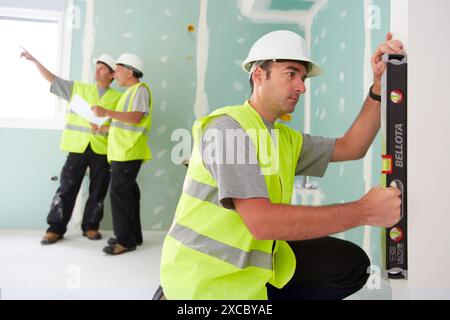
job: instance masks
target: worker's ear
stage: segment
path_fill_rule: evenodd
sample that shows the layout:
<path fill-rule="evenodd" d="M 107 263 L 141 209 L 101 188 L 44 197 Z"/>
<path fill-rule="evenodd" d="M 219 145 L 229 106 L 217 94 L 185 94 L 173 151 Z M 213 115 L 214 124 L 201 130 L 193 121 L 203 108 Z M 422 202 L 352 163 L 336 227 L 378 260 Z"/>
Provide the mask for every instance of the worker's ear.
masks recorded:
<path fill-rule="evenodd" d="M 264 72 L 262 68 L 258 66 L 254 72 L 253 72 L 251 76 L 252 76 L 252 81 L 253 79 L 254 84 L 260 84 L 261 82 L 264 78 Z"/>
<path fill-rule="evenodd" d="M 127 77 L 130 78 L 133 76 L 133 71 L 131 69 L 127 69 Z"/>

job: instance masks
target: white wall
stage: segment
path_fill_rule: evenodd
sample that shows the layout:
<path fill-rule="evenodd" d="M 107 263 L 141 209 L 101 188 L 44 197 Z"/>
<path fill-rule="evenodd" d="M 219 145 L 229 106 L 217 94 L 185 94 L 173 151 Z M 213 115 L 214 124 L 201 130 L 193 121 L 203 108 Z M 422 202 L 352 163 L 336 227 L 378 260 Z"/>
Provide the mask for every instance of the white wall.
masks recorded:
<path fill-rule="evenodd" d="M 409 271 L 409 279 L 405 286 L 407 297 L 414 299 L 450 299 L 450 146 L 449 142 L 450 132 L 450 60 L 450 43 L 448 35 L 450 28 L 450 20 L 448 16 L 450 9 L 450 2 L 446 0 L 425 1 L 421 0 L 411 0 L 407 3 L 409 7 L 408 54 L 409 63 L 408 104 L 408 189 Z M 392 15 L 395 20 L 395 11 Z"/>

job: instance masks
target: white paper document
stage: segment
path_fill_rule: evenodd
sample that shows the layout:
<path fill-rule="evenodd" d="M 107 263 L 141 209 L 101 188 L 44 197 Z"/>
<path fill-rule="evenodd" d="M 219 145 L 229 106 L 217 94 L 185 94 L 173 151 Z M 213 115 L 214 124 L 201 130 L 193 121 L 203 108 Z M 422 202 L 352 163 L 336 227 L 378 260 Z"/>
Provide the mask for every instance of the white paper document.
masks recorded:
<path fill-rule="evenodd" d="M 99 126 L 103 125 L 109 118 L 107 117 L 99 117 L 95 116 L 95 115 L 91 109 L 91 107 L 82 97 L 77 94 L 76 94 L 71 101 L 70 105 L 69 106 L 72 111 L 86 120 Z"/>

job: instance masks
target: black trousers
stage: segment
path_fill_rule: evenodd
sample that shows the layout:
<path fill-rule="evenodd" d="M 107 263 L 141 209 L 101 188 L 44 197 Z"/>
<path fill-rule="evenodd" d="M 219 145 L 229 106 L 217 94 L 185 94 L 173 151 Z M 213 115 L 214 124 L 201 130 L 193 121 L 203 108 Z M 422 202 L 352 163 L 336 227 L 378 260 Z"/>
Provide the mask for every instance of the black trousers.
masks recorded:
<path fill-rule="evenodd" d="M 110 194 L 112 214 L 113 226 L 114 233 L 118 241 L 118 243 L 128 248 L 135 246 L 143 241 L 142 234 L 140 216 L 140 191 L 136 179 L 142 164 L 142 160 L 134 160 L 136 161 L 118 162 L 113 161 L 111 164 L 111 181 Z"/>
<path fill-rule="evenodd" d="M 364 286 L 369 276 L 368 269 L 370 265 L 370 260 L 362 249 L 351 242 L 329 237 L 319 239 L 289 242 L 289 243 L 295 254 L 297 261 L 297 266 L 293 277 L 287 285 L 283 289 L 279 289 L 267 284 L 269 300 L 336 300 L 345 298 L 358 291 Z"/>
<path fill-rule="evenodd" d="M 81 186 L 84 175 L 89 166 L 90 171 L 90 176 L 89 197 L 86 203 L 83 217 L 82 226 L 83 231 L 99 229 L 100 222 L 103 217 L 104 208 L 103 204 L 107 191 L 110 179 L 109 165 L 107 161 L 106 155 L 99 155 L 94 152 L 89 145 L 83 154 L 71 153 L 70 152 L 62 169 L 60 180 L 60 185 L 54 197 L 47 219 L 49 227 L 46 231 L 62 234 L 66 232 L 68 223 L 71 218 L 77 195 Z"/>

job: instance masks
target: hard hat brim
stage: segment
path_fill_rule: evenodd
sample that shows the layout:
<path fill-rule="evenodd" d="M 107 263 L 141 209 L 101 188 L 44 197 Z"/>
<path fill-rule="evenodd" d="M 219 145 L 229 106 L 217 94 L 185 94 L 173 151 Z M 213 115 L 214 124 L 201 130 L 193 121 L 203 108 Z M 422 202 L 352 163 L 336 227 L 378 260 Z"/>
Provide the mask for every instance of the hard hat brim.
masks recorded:
<path fill-rule="evenodd" d="M 140 73 L 144 74 L 144 63 L 142 59 L 138 56 L 134 54 L 128 53 L 123 53 L 115 62 L 116 65 L 122 65 L 131 67 L 135 70 L 139 71 Z"/>
<path fill-rule="evenodd" d="M 108 62 L 106 61 L 100 57 L 98 58 L 93 59 L 93 64 L 95 65 L 100 62 L 106 65 L 112 69 L 114 72 L 115 68 L 115 62 L 113 65 L 112 62 Z"/>
<path fill-rule="evenodd" d="M 247 60 L 242 63 L 242 68 L 245 72 L 250 73 L 251 67 L 253 63 L 257 61 L 270 60 L 276 61 L 277 60 L 290 60 L 294 61 L 305 62 L 309 64 L 310 66 L 309 70 L 306 76 L 308 78 L 309 78 L 321 75 L 325 73 L 325 71 L 318 65 L 312 61 L 308 60 L 287 59 L 262 59 L 254 61 L 256 60 L 249 61 Z"/>

